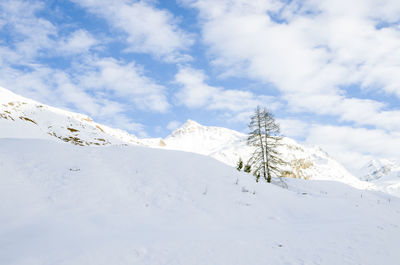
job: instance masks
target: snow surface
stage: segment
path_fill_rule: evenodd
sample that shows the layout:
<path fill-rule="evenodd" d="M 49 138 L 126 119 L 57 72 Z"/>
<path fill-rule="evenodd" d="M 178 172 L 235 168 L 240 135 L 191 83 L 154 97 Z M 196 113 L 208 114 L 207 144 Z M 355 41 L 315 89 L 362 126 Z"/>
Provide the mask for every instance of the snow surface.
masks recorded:
<path fill-rule="evenodd" d="M 286 179 L 288 189 L 265 183 L 255 183 L 251 175 L 240 172 L 214 159 L 192 153 L 156 149 L 137 146 L 116 145 L 99 148 L 78 146 L 48 140 L 32 139 L 0 139 L 0 264 L 15 265 L 40 265 L 47 264 L 70 265 L 177 264 L 191 265 L 218 264 L 273 264 L 374 265 L 378 264 L 397 265 L 400 259 L 398 248 L 400 233 L 400 199 L 378 192 L 359 190 L 338 182 L 291 179 Z"/>
<path fill-rule="evenodd" d="M 19 96 L 4 88 L 0 87 L 0 138 L 22 138 L 45 139 L 60 140 L 79 145 L 105 145 L 125 143 L 131 143 L 138 144 L 137 138 L 121 130 L 113 129 L 101 124 L 96 123 L 89 117 L 82 114 L 71 112 L 48 106 L 26 98 Z"/>
<path fill-rule="evenodd" d="M 377 188 L 381 190 L 389 193 L 396 196 L 400 197 L 400 161 L 395 160 L 383 159 L 376 159 L 378 160 L 373 160 L 366 164 L 361 170 L 361 175 L 360 179 L 367 181 L 374 184 Z"/>

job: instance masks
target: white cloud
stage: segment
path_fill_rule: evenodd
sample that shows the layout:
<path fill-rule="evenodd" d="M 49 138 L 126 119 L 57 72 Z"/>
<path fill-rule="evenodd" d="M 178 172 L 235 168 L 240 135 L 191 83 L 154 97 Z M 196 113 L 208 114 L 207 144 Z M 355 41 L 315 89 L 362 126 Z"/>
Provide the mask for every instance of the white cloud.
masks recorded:
<path fill-rule="evenodd" d="M 147 77 L 139 67 L 133 63 L 127 63 L 110 58 L 98 58 L 95 52 L 102 48 L 102 40 L 83 29 L 76 29 L 76 25 L 55 25 L 45 18 L 40 18 L 38 14 L 47 8 L 43 3 L 28 1 L 6 1 L 0 2 L 0 25 L 7 25 L 6 30 L 9 34 L 8 42 L 0 41 L 0 85 L 22 95 L 54 106 L 77 111 L 85 113 L 108 124 L 136 132 L 141 135 L 145 135 L 144 126 L 135 122 L 125 113 L 141 110 L 163 112 L 170 108 L 165 93 L 165 88 Z M 70 67 L 49 67 L 43 60 L 47 61 L 59 57 L 64 57 L 70 63 Z"/>
<path fill-rule="evenodd" d="M 308 129 L 310 125 L 303 121 L 294 119 L 277 119 L 277 121 L 280 125 L 281 133 L 285 136 L 295 138 L 303 137 L 308 134 Z"/>
<path fill-rule="evenodd" d="M 220 89 L 210 86 L 204 83 L 206 76 L 202 71 L 193 69 L 188 67 L 186 68 L 181 68 L 175 76 L 175 81 L 183 87 L 177 95 L 178 99 L 185 105 L 189 107 L 196 108 L 202 107 L 209 104 L 209 102 L 213 96 L 213 95 L 217 93 Z"/>
<path fill-rule="evenodd" d="M 316 144 L 320 146 L 340 162 L 353 172 L 357 173 L 360 168 L 373 158 L 398 158 L 400 147 L 400 133 L 389 133 L 382 130 L 373 129 L 355 128 L 344 126 L 314 125 L 309 130 L 309 134 L 306 140 L 307 144 Z"/>
<path fill-rule="evenodd" d="M 77 66 L 76 71 L 65 71 L 54 69 L 38 64 L 32 65 L 32 70 L 28 71 L 18 70 L 4 64 L 0 69 L 0 85 L 10 89 L 19 94 L 44 102 L 50 102 L 57 106 L 67 108 L 73 108 L 91 115 L 99 117 L 104 115 L 110 117 L 118 113 L 140 109 L 148 111 L 164 112 L 169 108 L 169 104 L 166 98 L 165 92 L 165 88 L 145 76 L 133 63 L 127 64 L 120 62 L 110 58 L 85 61 L 81 66 Z"/>
<path fill-rule="evenodd" d="M 0 63 L 6 64 L 8 63 L 20 65 L 31 63 L 35 63 L 37 58 L 49 58 L 52 56 L 69 56 L 72 54 L 80 54 L 87 53 L 89 49 L 99 44 L 99 41 L 87 31 L 82 29 L 78 29 L 65 36 L 60 33 L 60 28 L 58 28 L 48 20 L 39 17 L 35 14 L 44 10 L 44 5 L 38 2 L 22 1 L 17 0 L 11 1 L 6 1 L 0 2 L 0 24 L 9 26 L 10 36 L 9 43 L 2 43 L 0 40 L 0 51 L 1 59 Z"/>
<path fill-rule="evenodd" d="M 302 94 L 298 92 L 295 94 L 289 94 L 284 97 L 288 100 L 290 109 L 295 112 L 308 111 L 312 111 L 319 115 L 335 115 L 339 117 L 338 121 L 353 122 L 355 125 L 362 126 L 368 125 L 387 130 L 400 130 L 400 110 L 385 110 L 386 106 L 384 103 L 372 100 L 354 98 L 348 98 L 335 94 L 328 93 L 324 94 L 317 93 L 313 94 Z"/>
<path fill-rule="evenodd" d="M 174 121 L 170 121 L 167 125 L 167 129 L 171 131 L 172 131 L 178 128 L 182 123 L 178 121 L 172 120 Z"/>
<path fill-rule="evenodd" d="M 9 54 L 13 53 L 10 59 L 14 59 L 14 63 L 20 60 L 27 61 L 37 56 L 45 50 L 56 46 L 53 39 L 57 34 L 57 28 L 49 21 L 35 16 L 35 13 L 43 8 L 43 4 L 38 2 L 30 2 L 15 0 L 16 1 L 6 0 L 0 2 L 0 20 L 2 24 L 10 26 L 10 30 L 11 30 L 15 39 L 13 50 L 8 50 Z M 3 59 L 5 62 L 7 59 Z"/>
<path fill-rule="evenodd" d="M 178 22 L 171 13 L 166 10 L 161 10 L 156 8 L 146 1 L 125 1 L 121 0 L 109 1 L 87 0 L 72 0 L 76 3 L 107 20 L 114 27 L 124 32 L 127 36 L 126 41 L 129 46 L 128 51 L 144 53 L 148 53 L 161 58 L 167 61 L 184 61 L 190 59 L 190 56 L 181 53 L 193 43 L 193 37 L 178 27 Z"/>
<path fill-rule="evenodd" d="M 141 123 L 133 122 L 131 118 L 130 118 L 125 115 L 121 114 L 116 116 L 112 119 L 107 119 L 107 123 L 113 128 L 117 128 L 131 132 L 135 135 L 142 138 L 148 137 L 148 135 L 145 130 L 145 126 Z"/>
<path fill-rule="evenodd" d="M 105 92 L 113 94 L 123 100 L 133 103 L 138 109 L 164 112 L 170 107 L 165 94 L 165 88 L 146 77 L 138 67 L 133 63 L 126 64 L 111 58 L 103 58 L 101 59 L 96 59 L 89 63 L 89 68 L 84 75 L 79 76 L 80 84 L 88 90 L 102 90 Z"/>
<path fill-rule="evenodd" d="M 60 41 L 57 46 L 59 51 L 65 53 L 65 52 L 70 53 L 83 53 L 88 52 L 88 50 L 99 43 L 99 41 L 86 31 L 81 29 L 80 29 L 71 33 L 68 37 L 63 40 Z"/>
<path fill-rule="evenodd" d="M 400 39 L 400 28 L 395 26 L 377 27 L 379 23 L 383 24 L 400 20 L 400 6 L 397 1 L 340 1 L 336 0 L 318 1 L 292 1 L 288 6 L 277 0 L 261 0 L 257 1 L 233 0 L 216 1 L 208 0 L 192 0 L 185 3 L 199 10 L 203 41 L 210 49 L 214 65 L 223 68 L 232 75 L 243 75 L 266 82 L 272 82 L 283 94 L 284 99 L 288 101 L 288 105 L 293 112 L 305 111 L 317 114 L 333 115 L 344 121 L 353 122 L 358 125 L 370 125 L 387 130 L 400 129 L 400 112 L 388 110 L 385 105 L 373 99 L 366 100 L 357 98 L 340 88 L 352 84 L 359 84 L 366 92 L 375 90 L 379 93 L 391 93 L 400 98 Z M 277 24 L 268 14 L 272 14 L 286 22 Z"/>
<path fill-rule="evenodd" d="M 12 67 L 2 66 L 0 70 L 0 85 L 26 97 L 34 99 L 44 103 L 48 102 L 52 105 L 64 108 L 71 109 L 69 108 L 77 109 L 90 115 L 98 115 L 101 111 L 104 105 L 95 97 L 90 95 L 78 86 L 70 75 L 62 71 L 54 69 L 41 65 L 36 65 L 32 71 L 23 71 L 11 68 Z"/>
<path fill-rule="evenodd" d="M 78 30 L 74 32 L 67 37 L 60 36 L 59 31 L 51 22 L 45 19 L 37 17 L 36 13 L 43 10 L 45 7 L 42 3 L 29 1 L 6 1 L 0 2 L 0 19 L 8 26 L 9 36 L 8 43 L 4 43 L 0 42 L 0 81 L 1 85 L 12 90 L 17 93 L 43 102 L 50 102 L 58 107 L 69 108 L 75 108 L 92 115 L 97 114 L 102 107 L 100 103 L 76 85 L 70 73 L 38 63 L 38 58 L 45 58 L 61 51 L 69 55 L 75 51 L 80 52 L 92 45 L 97 41 L 84 30 Z"/>
<path fill-rule="evenodd" d="M 36 65 L 35 69 L 29 72 L 25 72 L 3 66 L 0 70 L 0 86 L 7 88 L 23 96 L 54 106 L 70 110 L 74 110 L 85 113 L 93 117 L 98 121 L 114 127 L 127 130 L 143 137 L 147 136 L 144 125 L 133 121 L 132 117 L 127 116 L 125 113 L 130 111 L 134 108 L 131 104 L 118 100 L 106 93 L 98 93 L 89 91 L 97 88 L 92 88 L 85 87 L 79 81 L 80 77 L 75 74 L 71 74 L 58 70 L 39 65 Z M 86 74 L 82 72 L 82 77 Z"/>
<path fill-rule="evenodd" d="M 281 104 L 278 102 L 274 102 L 274 97 L 263 96 L 256 95 L 248 91 L 240 90 L 230 90 L 211 86 L 206 83 L 207 78 L 203 71 L 187 67 L 181 67 L 175 77 L 175 82 L 181 86 L 181 89 L 176 96 L 181 103 L 191 108 L 199 108 L 204 107 L 210 110 L 222 110 L 234 112 L 247 112 L 253 109 L 258 105 L 266 106 L 271 109 L 275 109 Z"/>

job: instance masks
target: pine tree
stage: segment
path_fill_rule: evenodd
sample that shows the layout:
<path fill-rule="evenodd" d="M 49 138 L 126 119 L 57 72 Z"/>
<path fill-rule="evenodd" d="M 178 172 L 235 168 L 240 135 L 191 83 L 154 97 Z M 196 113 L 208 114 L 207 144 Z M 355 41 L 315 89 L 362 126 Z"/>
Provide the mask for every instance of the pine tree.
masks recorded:
<path fill-rule="evenodd" d="M 248 164 L 247 163 L 244 167 L 244 172 L 249 173 L 251 172 L 251 166 Z"/>
<path fill-rule="evenodd" d="M 271 177 L 276 176 L 280 177 L 280 167 L 285 164 L 280 154 L 277 149 L 281 141 L 279 124 L 275 120 L 272 114 L 265 108 L 261 109 L 259 105 L 256 109 L 254 114 L 250 117 L 251 119 L 249 126 L 250 131 L 247 142 L 251 146 L 255 147 L 254 151 L 248 163 L 253 170 L 253 173 L 256 177 L 256 181 L 259 181 L 260 176 L 263 176 L 267 182 L 271 182 Z"/>
<path fill-rule="evenodd" d="M 237 170 L 240 171 L 241 171 L 241 170 L 243 167 L 243 161 L 240 157 L 239 160 L 237 163 Z"/>

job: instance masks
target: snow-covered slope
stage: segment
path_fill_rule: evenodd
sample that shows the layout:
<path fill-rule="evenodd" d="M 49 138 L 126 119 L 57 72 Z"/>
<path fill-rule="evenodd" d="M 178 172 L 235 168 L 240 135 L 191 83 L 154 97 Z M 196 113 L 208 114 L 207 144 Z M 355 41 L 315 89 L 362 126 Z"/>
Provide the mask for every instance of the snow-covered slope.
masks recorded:
<path fill-rule="evenodd" d="M 383 159 L 373 160 L 368 163 L 360 170 L 361 174 L 360 179 L 367 181 L 376 185 L 378 189 L 385 191 L 396 196 L 400 196 L 400 162 L 395 160 Z"/>
<path fill-rule="evenodd" d="M 0 138 L 34 138 L 59 140 L 82 146 L 121 144 L 134 144 L 157 148 L 186 151 L 209 156 L 234 167 L 240 157 L 246 162 L 253 150 L 246 143 L 247 135 L 225 128 L 201 125 L 194 121 L 189 120 L 180 128 L 164 139 L 159 138 L 147 139 L 140 139 L 123 131 L 110 128 L 104 125 L 96 123 L 90 118 L 85 115 L 66 111 L 45 105 L 17 95 L 3 88 L 0 88 Z M 285 160 L 289 162 L 289 166 L 285 168 L 285 176 L 306 179 L 332 180 L 339 181 L 358 187 L 365 188 L 368 184 L 351 175 L 347 170 L 318 147 L 305 147 L 288 138 L 284 138 L 281 150 Z"/>
<path fill-rule="evenodd" d="M 22 138 L 57 139 L 77 145 L 104 145 L 126 143 L 137 143 L 137 138 L 123 131 L 115 129 L 96 123 L 88 116 L 63 110 L 45 105 L 29 99 L 17 95 L 6 89 L 0 87 L 0 138 Z"/>
<path fill-rule="evenodd" d="M 227 264 L 232 265 L 269 264 L 374 265 L 378 264 L 397 265 L 400 259 L 398 244 L 400 236 L 400 200 L 387 194 L 358 190 L 338 182 L 286 179 L 289 190 L 265 183 L 255 183 L 251 176 L 208 157 L 190 153 L 133 146 L 82 147 L 64 143 L 45 140 L 0 139 L 0 264 L 15 265 L 40 265 L 45 264 L 72 265 L 126 265 L 149 265 L 182 264 L 186 265 Z"/>
<path fill-rule="evenodd" d="M 204 126 L 189 119 L 184 125 L 173 132 L 164 141 L 164 148 L 169 149 L 187 151 L 201 154 L 213 157 L 220 161 L 235 167 L 240 157 L 244 162 L 248 160 L 253 149 L 246 144 L 247 135 L 239 132 L 220 127 Z M 340 164 L 318 147 L 306 147 L 289 138 L 283 138 L 280 150 L 283 157 L 289 164 L 285 169 L 285 176 L 306 179 L 331 180 L 339 181 L 359 187 L 364 187 L 368 186 L 350 173 Z"/>
<path fill-rule="evenodd" d="M 208 126 L 204 126 L 192 120 L 188 120 L 185 124 L 171 133 L 164 141 L 169 149 L 174 149 L 197 153 L 205 155 L 216 156 L 220 155 L 220 160 L 228 164 L 235 165 L 237 161 L 236 157 L 238 154 L 235 149 L 243 149 L 246 143 L 242 140 L 246 138 L 243 134 L 229 129 L 218 127 Z M 224 154 L 234 153 L 228 156 L 224 155 Z"/>
<path fill-rule="evenodd" d="M 373 181 L 380 180 L 386 178 L 400 178 L 400 162 L 395 160 L 383 159 L 379 159 L 377 160 L 373 160 L 366 164 L 361 170 L 361 178 L 366 181 Z"/>

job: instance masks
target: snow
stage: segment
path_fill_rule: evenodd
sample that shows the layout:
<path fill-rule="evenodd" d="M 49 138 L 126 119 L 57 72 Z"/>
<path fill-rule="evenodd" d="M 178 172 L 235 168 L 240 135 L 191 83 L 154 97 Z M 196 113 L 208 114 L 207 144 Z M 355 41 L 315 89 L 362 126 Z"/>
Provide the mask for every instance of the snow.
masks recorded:
<path fill-rule="evenodd" d="M 383 191 L 396 196 L 400 197 L 400 161 L 395 160 L 391 159 L 377 159 L 371 161 L 364 166 L 361 170 L 361 174 L 360 179 L 367 181 L 375 185 L 376 189 Z"/>
<path fill-rule="evenodd" d="M 371 161 L 364 166 L 361 170 L 361 178 L 367 181 L 371 181 L 378 180 L 384 178 L 393 178 L 400 177 L 400 162 L 399 162 L 395 160 L 381 159 L 377 159 Z"/>
<path fill-rule="evenodd" d="M 165 139 L 163 148 L 168 149 L 186 151 L 210 156 L 220 161 L 235 167 L 240 157 L 246 162 L 254 150 L 246 144 L 247 135 L 239 132 L 224 128 L 211 126 L 204 126 L 192 120 L 188 120 L 184 125 L 173 132 Z M 350 173 L 341 165 L 319 147 L 312 147 L 302 146 L 292 139 L 285 137 L 282 141 L 282 147 L 279 149 L 285 161 L 289 162 L 289 166 L 283 168 L 292 172 L 298 178 L 324 180 L 333 180 L 343 182 L 359 188 L 373 188 L 372 184 L 361 181 Z"/>
<path fill-rule="evenodd" d="M 118 145 L 99 148 L 75 146 L 70 144 L 38 139 L 0 139 L 0 264 L 57 264 L 66 265 L 111 264 L 115 265 L 132 264 L 183 264 L 187 265 L 204 264 L 330 264 L 395 265 L 400 259 L 400 253 L 397 246 L 400 235 L 400 200 L 387 194 L 371 191 L 359 190 L 340 182 L 287 179 L 288 189 L 265 183 L 255 183 L 253 177 L 206 156 L 191 153 L 134 146 Z"/>
<path fill-rule="evenodd" d="M 137 138 L 121 130 L 113 129 L 101 124 L 96 123 L 88 116 L 81 114 L 67 111 L 42 104 L 15 94 L 4 88 L 0 87 L 0 138 L 22 138 L 45 139 L 61 140 L 80 145 L 105 145 L 125 143 L 134 144 L 138 144 Z"/>

